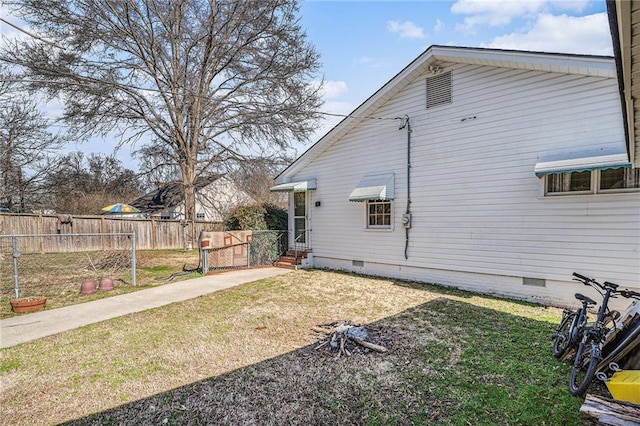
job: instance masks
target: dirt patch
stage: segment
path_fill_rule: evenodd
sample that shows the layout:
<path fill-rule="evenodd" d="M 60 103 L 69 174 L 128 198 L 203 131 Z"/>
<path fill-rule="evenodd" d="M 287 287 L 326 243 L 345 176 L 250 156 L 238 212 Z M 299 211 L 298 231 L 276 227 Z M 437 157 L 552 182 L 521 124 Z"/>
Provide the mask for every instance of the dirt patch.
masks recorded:
<path fill-rule="evenodd" d="M 138 267 L 143 268 L 162 266 L 169 265 L 172 267 L 180 267 L 184 266 L 188 269 L 196 268 L 199 264 L 199 250 L 191 250 L 186 252 L 177 250 L 174 251 L 164 250 L 158 251 L 138 251 L 136 259 Z"/>

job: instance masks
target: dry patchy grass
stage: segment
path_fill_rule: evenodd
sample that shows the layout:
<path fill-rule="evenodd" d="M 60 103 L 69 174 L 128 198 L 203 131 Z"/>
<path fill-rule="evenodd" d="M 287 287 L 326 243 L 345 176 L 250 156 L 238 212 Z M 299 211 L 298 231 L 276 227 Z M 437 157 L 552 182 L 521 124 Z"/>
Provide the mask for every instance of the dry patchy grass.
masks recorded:
<path fill-rule="evenodd" d="M 423 285 L 323 271 L 297 271 L 285 275 L 240 286 L 197 299 L 119 318 L 1 351 L 0 415 L 4 424 L 50 424 L 73 420 L 78 424 L 365 424 L 578 424 L 579 399 L 569 397 L 564 383 L 569 370 L 550 356 L 549 325 L 559 318 L 559 310 Z M 309 328 L 341 320 L 367 324 L 385 337 L 390 353 L 357 353 L 349 358 L 314 349 L 318 337 Z"/>
<path fill-rule="evenodd" d="M 47 297 L 47 308 L 51 309 L 117 295 L 168 283 L 167 277 L 181 272 L 185 269 L 195 269 L 199 262 L 199 251 L 195 250 L 184 252 L 180 250 L 148 250 L 137 252 L 136 259 L 137 263 L 136 286 L 132 285 L 130 258 L 127 252 L 108 251 L 104 252 L 85 252 L 23 255 L 19 259 L 19 284 L 22 296 L 32 296 L 41 295 Z M 15 297 L 12 264 L 0 261 L 0 318 L 13 316 L 9 301 Z M 98 282 L 103 277 L 113 278 L 115 290 L 107 292 L 99 291 L 91 295 L 80 295 L 81 282 L 86 279 L 92 279 Z M 177 276 L 170 282 L 199 276 L 194 274 Z M 125 266 L 121 268 L 114 268 L 109 265 Z"/>

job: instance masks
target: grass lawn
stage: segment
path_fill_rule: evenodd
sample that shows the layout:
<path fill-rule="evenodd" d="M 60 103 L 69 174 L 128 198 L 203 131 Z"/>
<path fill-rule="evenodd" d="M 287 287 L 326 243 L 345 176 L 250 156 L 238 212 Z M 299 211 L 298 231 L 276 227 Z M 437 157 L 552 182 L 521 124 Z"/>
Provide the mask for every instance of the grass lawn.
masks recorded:
<path fill-rule="evenodd" d="M 74 424 L 213 424 L 406 425 L 411 424 L 474 425 L 582 425 L 579 415 L 582 400 L 571 396 L 566 388 L 570 367 L 551 356 L 551 327 L 560 319 L 561 310 L 426 285 L 316 270 L 295 272 L 233 288 L 204 297 L 118 318 L 0 351 L 0 417 L 4 425 L 69 423 Z M 343 320 L 366 324 L 390 350 L 386 354 L 356 352 L 350 357 L 338 357 L 325 346 L 316 350 L 319 337 L 310 328 Z"/>

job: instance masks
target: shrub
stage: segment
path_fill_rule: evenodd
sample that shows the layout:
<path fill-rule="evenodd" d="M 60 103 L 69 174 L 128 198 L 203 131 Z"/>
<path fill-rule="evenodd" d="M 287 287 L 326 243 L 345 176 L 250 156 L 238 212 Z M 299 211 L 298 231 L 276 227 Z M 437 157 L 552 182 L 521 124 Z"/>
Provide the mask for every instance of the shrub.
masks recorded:
<path fill-rule="evenodd" d="M 225 230 L 287 230 L 288 216 L 287 211 L 271 203 L 245 206 L 239 206 L 232 210 L 225 218 Z"/>
<path fill-rule="evenodd" d="M 286 210 L 277 206 L 276 204 L 266 203 L 262 205 L 265 209 L 265 220 L 268 230 L 287 230 L 288 226 L 288 214 Z"/>

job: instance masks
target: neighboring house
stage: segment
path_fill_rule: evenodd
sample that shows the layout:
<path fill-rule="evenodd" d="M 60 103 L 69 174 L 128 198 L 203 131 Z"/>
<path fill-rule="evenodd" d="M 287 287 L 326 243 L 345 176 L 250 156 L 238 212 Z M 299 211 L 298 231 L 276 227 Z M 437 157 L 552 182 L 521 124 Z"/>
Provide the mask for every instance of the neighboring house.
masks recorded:
<path fill-rule="evenodd" d="M 209 177 L 196 179 L 196 221 L 202 221 L 219 222 L 223 221 L 226 214 L 233 208 L 238 205 L 255 203 L 255 201 L 250 195 L 241 189 L 230 179 L 225 175 L 218 175 Z M 135 200 L 129 204 L 138 208 L 143 214 L 164 219 L 184 219 L 185 208 L 181 182 L 173 182 L 162 187 Z"/>
<path fill-rule="evenodd" d="M 381 88 L 280 174 L 272 191 L 290 191 L 290 244 L 313 253 L 308 260 L 313 266 L 434 283 L 549 303 L 574 304 L 573 292 L 586 290 L 570 280 L 573 271 L 638 289 L 640 273 L 640 174 L 628 161 L 613 57 L 572 55 L 440 46 L 432 46 Z"/>
<path fill-rule="evenodd" d="M 622 101 L 624 110 L 625 126 L 628 148 L 631 160 L 636 168 L 640 167 L 640 103 L 636 103 L 635 99 L 640 99 L 640 57 L 638 53 L 640 49 L 640 0 L 608 0 L 607 5 L 615 54 Z"/>

